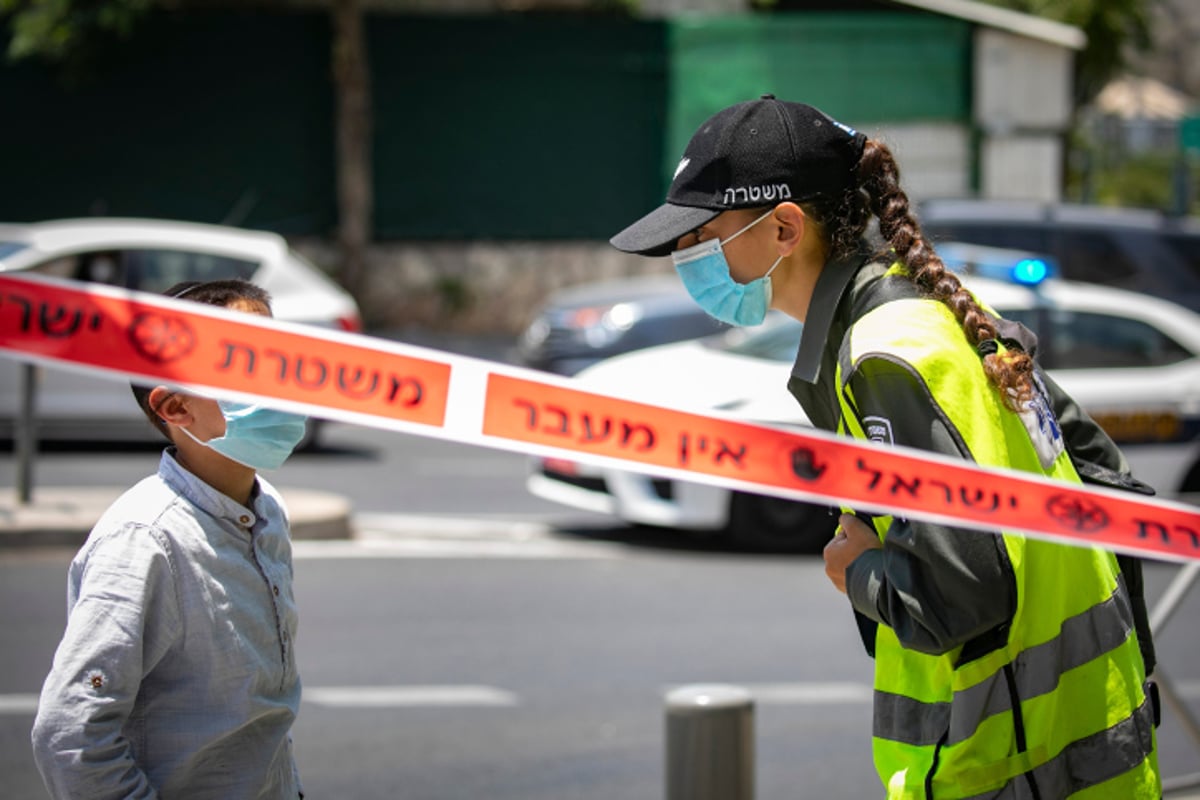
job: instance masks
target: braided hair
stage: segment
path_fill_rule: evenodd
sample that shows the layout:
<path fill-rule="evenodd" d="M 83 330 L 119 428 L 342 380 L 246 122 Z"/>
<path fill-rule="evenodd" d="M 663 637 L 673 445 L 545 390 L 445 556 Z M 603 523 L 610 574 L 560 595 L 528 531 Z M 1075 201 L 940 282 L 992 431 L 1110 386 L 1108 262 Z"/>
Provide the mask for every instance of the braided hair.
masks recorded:
<path fill-rule="evenodd" d="M 969 343 L 980 352 L 986 377 L 999 392 L 1005 407 L 1018 412 L 1032 396 L 1033 359 L 1018 349 L 998 350 L 995 345 L 998 334 L 992 317 L 984 311 L 954 273 L 947 268 L 923 233 L 900 184 L 899 167 L 889 148 L 882 142 L 868 138 L 856 168 L 854 185 L 840 198 L 805 205 L 805 212 L 813 216 L 826 233 L 832 258 L 847 255 L 859 247 L 872 217 L 877 220 L 879 233 L 892 256 L 905 266 L 907 275 L 923 296 L 938 300 L 950 309 L 960 324 Z"/>

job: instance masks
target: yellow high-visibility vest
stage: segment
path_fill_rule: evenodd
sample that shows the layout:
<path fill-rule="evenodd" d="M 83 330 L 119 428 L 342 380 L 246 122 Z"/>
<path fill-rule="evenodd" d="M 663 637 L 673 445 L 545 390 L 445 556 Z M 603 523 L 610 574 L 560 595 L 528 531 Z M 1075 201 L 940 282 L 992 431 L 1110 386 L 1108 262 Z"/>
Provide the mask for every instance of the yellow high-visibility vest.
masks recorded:
<path fill-rule="evenodd" d="M 905 648 L 890 628 L 878 625 L 875 641 L 874 761 L 890 800 L 971 798 L 1136 800 L 1161 797 L 1153 718 L 1129 600 L 1114 554 L 1101 549 L 1056 544 L 999 531 L 1016 579 L 1017 606 L 1000 647 L 964 663 L 962 646 L 938 656 Z M 1019 416 L 1006 409 L 982 370 L 961 367 L 980 360 L 951 311 L 937 300 L 914 298 L 883 303 L 855 322 L 839 357 L 837 375 L 842 433 L 866 439 L 849 380 L 858 361 L 876 352 L 903 359 L 921 379 L 978 464 L 1023 470 L 1073 482 L 1080 480 L 1065 450 L 1045 469 Z M 885 540 L 892 518 L 884 515 L 873 520 L 879 537 Z"/>

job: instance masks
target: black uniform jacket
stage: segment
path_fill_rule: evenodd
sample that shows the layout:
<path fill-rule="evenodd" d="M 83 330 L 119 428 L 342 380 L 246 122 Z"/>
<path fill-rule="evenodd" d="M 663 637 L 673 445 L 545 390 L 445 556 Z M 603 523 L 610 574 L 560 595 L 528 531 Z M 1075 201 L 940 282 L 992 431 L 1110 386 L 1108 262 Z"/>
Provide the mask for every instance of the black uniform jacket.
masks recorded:
<path fill-rule="evenodd" d="M 966 529 L 895 518 L 881 549 L 864 552 L 847 570 L 847 589 L 869 653 L 873 651 L 875 623 L 889 625 L 906 647 L 937 655 L 963 645 L 961 664 L 1001 646 L 1016 605 L 1015 579 L 1001 537 Z M 817 283 L 788 387 L 815 426 L 836 432 L 840 415 L 835 376 L 839 350 L 851 325 L 873 308 L 892 299 L 918 296 L 916 287 L 902 277 L 885 276 L 890 261 L 872 257 L 865 247 L 853 256 L 827 263 Z M 862 416 L 879 416 L 891 421 L 893 443 L 969 459 L 971 455 L 933 400 L 908 370 L 881 359 L 870 359 L 855 370 L 851 384 Z M 1126 460 L 1109 437 L 1060 387 L 1039 370 L 1076 468 L 1083 480 L 1148 493 L 1154 491 L 1131 478 Z M 1120 556 L 1127 588 L 1131 594 L 1147 674 L 1153 669 L 1154 659 L 1143 597 L 1140 561 Z M 1036 357 L 1036 338 L 1024 327 L 1001 320 L 997 327 L 1007 346 L 1020 347 Z"/>

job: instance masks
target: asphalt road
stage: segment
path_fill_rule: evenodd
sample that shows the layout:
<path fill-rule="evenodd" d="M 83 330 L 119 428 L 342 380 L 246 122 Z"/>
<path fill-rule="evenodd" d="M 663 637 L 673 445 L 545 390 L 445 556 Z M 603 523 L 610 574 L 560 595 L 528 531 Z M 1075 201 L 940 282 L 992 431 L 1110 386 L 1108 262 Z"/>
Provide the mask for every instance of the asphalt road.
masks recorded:
<path fill-rule="evenodd" d="M 728 553 L 678 537 L 625 528 L 538 501 L 523 493 L 523 458 L 352 428 L 334 428 L 321 451 L 301 454 L 271 478 L 277 483 L 346 493 L 370 525 L 363 543 L 298 543 L 295 581 L 302 622 L 297 651 L 307 694 L 295 732 L 297 752 L 310 798 L 585 800 L 664 797 L 664 696 L 673 686 L 724 681 L 749 688 L 756 699 L 757 777 L 759 798 L 867 798 L 881 795 L 869 758 L 871 664 L 862 652 L 843 598 L 829 587 L 817 558 Z M 28 735 L 35 699 L 64 622 L 67 551 L 0 553 L 0 771 L 5 799 L 44 797 L 29 754 Z M 53 450 L 39 460 L 39 481 L 59 485 L 130 483 L 153 469 L 155 451 Z M 1193 590 L 1158 640 L 1161 660 L 1197 714 L 1200 697 L 1200 590 Z M 1200 753 L 1169 712 L 1159 733 L 1164 775 L 1200 772 Z M 1154 564 L 1148 574 L 1152 602 L 1157 600 L 1179 568 Z M 412 513 L 458 521 L 438 532 L 404 525 Z M 11 459 L 0 458 L 0 484 L 11 480 Z"/>
<path fill-rule="evenodd" d="M 411 539 L 360 546 L 356 555 L 337 544 L 299 543 L 295 583 L 302 622 L 297 652 L 307 695 L 294 738 L 309 796 L 344 798 L 495 798 L 560 800 L 662 797 L 665 692 L 691 683 L 734 682 L 761 695 L 757 721 L 760 797 L 798 797 L 798 786 L 815 797 L 867 797 L 876 787 L 868 756 L 870 664 L 859 650 L 848 618 L 813 561 L 642 546 L 609 532 L 604 535 L 552 535 L 526 553 L 486 554 L 488 539 L 480 539 L 475 554 L 414 553 Z M 0 704 L 0 774 L 5 775 L 5 798 L 40 797 L 40 785 L 27 750 L 33 703 L 64 621 L 62 579 L 69 553 L 49 552 L 0 556 L 0 667 L 8 678 Z"/>

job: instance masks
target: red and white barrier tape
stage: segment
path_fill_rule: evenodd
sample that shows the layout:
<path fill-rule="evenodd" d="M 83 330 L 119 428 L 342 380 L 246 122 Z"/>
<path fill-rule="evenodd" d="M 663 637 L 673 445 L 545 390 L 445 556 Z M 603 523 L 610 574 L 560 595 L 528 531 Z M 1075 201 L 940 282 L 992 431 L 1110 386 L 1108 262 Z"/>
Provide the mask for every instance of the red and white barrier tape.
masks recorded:
<path fill-rule="evenodd" d="M 138 382 L 161 383 L 234 398 L 269 401 L 279 407 L 324 418 L 500 449 L 652 473 L 730 488 L 990 531 L 1007 530 L 1072 544 L 1089 544 L 1155 558 L 1200 561 L 1200 510 L 1189 505 L 1056 481 L 1016 471 L 992 469 L 918 450 L 856 441 L 815 430 L 778 429 L 713 414 L 692 413 L 584 390 L 571 380 L 481 360 L 334 331 L 327 331 L 149 294 L 35 276 L 0 274 L 0 354 L 60 367 L 80 369 Z"/>

